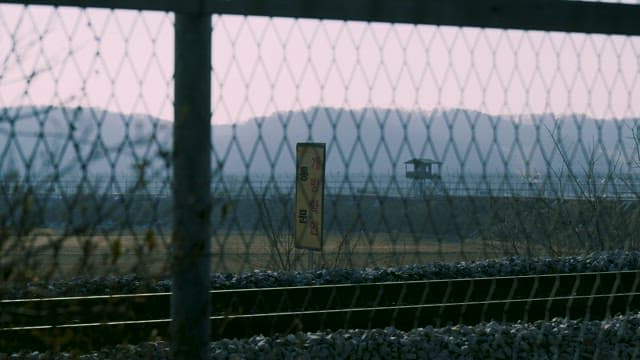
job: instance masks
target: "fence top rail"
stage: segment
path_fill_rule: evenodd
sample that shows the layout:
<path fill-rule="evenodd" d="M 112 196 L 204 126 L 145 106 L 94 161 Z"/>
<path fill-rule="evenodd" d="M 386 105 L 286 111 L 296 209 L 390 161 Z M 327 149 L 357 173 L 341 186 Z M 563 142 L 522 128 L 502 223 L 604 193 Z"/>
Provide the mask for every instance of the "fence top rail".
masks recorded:
<path fill-rule="evenodd" d="M 303 18 L 354 21 L 402 23 L 510 29 L 630 35 L 640 35 L 640 6 L 631 4 L 557 0 L 401 0 L 325 0 L 321 1 L 305 0 L 94 0 L 0 0 L 1 3 L 11 3 L 16 4 L 107 8 L 116 9 L 163 11 L 183 13 L 193 13 L 198 12 L 254 16 Z"/>

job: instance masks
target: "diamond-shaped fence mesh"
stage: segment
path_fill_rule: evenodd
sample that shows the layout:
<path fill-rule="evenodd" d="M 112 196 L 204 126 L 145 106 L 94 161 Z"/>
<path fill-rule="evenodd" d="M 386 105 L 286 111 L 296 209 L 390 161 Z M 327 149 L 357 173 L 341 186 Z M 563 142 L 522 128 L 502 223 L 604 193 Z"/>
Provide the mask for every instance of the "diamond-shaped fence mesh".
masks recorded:
<path fill-rule="evenodd" d="M 637 244 L 638 143 L 638 44 L 636 38 L 562 33 L 322 21 L 231 17 L 214 17 L 214 107 L 213 156 L 216 167 L 213 189 L 217 212 L 214 219 L 214 268 L 219 270 L 264 268 L 305 269 L 308 259 L 292 246 L 295 171 L 295 142 L 326 142 L 326 246 L 312 267 L 392 266 L 433 261 L 453 261 L 510 256 L 554 256 L 583 254 L 606 250 L 633 249 Z"/>
<path fill-rule="evenodd" d="M 97 273 L 141 271 L 152 268 L 162 269 L 165 257 L 156 254 L 166 248 L 170 222 L 170 165 L 171 137 L 170 124 L 160 118 L 172 109 L 172 46 L 173 19 L 169 14 L 3 5 L 0 13 L 2 57 L 0 101 L 2 107 L 0 172 L 2 176 L 1 224 L 2 266 L 3 279 L 45 278 Z"/>
<path fill-rule="evenodd" d="M 495 331 L 556 349 L 564 340 L 585 347 L 585 353 L 639 354 L 624 341 L 637 338 L 640 225 L 640 46 L 638 36 L 230 15 L 213 14 L 211 62 L 211 249 L 213 336 L 222 337 L 343 328 L 383 328 L 389 325 L 421 334 L 425 325 L 440 327 L 433 336 L 451 340 L 454 332 L 469 349 L 468 331 L 480 332 L 498 342 Z M 0 9 L 0 275 L 3 299 L 169 291 L 174 211 L 173 199 L 174 60 L 191 54 L 174 54 L 174 13 L 1 4 Z M 167 319 L 153 312 L 168 306 L 167 293 L 151 300 L 110 299 L 112 308 L 96 306 L 89 297 L 68 305 L 53 299 L 37 308 L 46 323 L 35 323 L 23 311 L 6 310 L 0 329 L 63 324 L 52 312 L 69 314 L 71 323 Z M 296 147 L 299 142 L 325 144 L 322 250 L 296 248 L 295 229 L 303 221 L 296 211 Z M 151 323 L 121 336 L 124 342 L 165 335 Z M 571 323 L 576 319 L 613 321 L 596 332 L 589 321 Z M 510 329 L 495 328 L 492 321 L 523 322 Z M 561 328 L 552 340 L 535 332 Z M 376 336 L 394 338 L 395 329 L 389 327 Z M 615 335 L 620 342 L 611 350 L 604 344 Z M 89 307 L 100 320 L 77 311 Z M 309 342 L 297 335 L 282 342 Z M 235 293 L 228 289 L 267 288 Z M 369 339 L 356 331 L 352 338 Z M 630 316 L 612 320 L 617 313 Z"/>

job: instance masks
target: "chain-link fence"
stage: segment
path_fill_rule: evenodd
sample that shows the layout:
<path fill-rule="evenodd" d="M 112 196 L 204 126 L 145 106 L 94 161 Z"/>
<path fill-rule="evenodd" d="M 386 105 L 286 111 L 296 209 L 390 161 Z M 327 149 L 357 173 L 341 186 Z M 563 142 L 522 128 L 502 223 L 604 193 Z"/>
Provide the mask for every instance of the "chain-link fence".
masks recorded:
<path fill-rule="evenodd" d="M 27 282 L 67 281 L 77 276 L 142 274 L 145 279 L 164 278 L 171 268 L 172 232 L 181 210 L 196 206 L 187 182 L 174 183 L 174 116 L 196 110 L 178 107 L 178 103 L 211 98 L 211 202 L 210 271 L 239 278 L 257 270 L 309 271 L 306 282 L 259 280 L 249 286 L 321 284 L 332 270 L 350 269 L 348 282 L 419 280 L 424 266 L 452 266 L 442 277 L 476 277 L 637 269 L 640 238 L 640 41 L 624 17 L 592 23 L 560 18 L 571 2 L 557 1 L 530 16 L 524 12 L 538 7 L 514 10 L 501 3 L 514 22 L 493 23 L 487 12 L 441 25 L 394 24 L 400 10 L 388 13 L 386 22 L 320 20 L 279 17 L 212 15 L 211 92 L 173 94 L 179 58 L 196 58 L 174 39 L 175 14 L 163 12 L 1 4 L 0 11 L 0 280 L 22 290 Z M 295 248 L 296 142 L 326 143 L 323 250 L 314 252 Z M 634 5 L 602 5 L 604 14 L 638 13 Z M 372 21 L 366 14 L 349 15 L 349 7 L 336 19 Z M 392 275 L 363 275 L 355 270 L 385 268 Z M 225 3 L 220 13 L 260 15 L 260 9 L 224 11 Z M 491 300 L 491 295 L 474 298 L 470 291 L 461 301 Z M 289 16 L 291 10 L 275 8 L 271 16 Z M 199 154 L 181 153 L 187 164 Z M 308 17 L 329 17 L 317 9 Z M 507 293 L 504 302 L 518 297 Z M 401 298 L 384 306 L 404 303 Z"/>
<path fill-rule="evenodd" d="M 173 20 L 170 14 L 3 5 L 1 13 L 2 39 L 1 101 L 2 105 L 0 171 L 2 179 L 1 227 L 3 280 L 60 277 L 83 274 L 156 270 L 163 269 L 164 256 L 154 255 L 168 247 L 167 231 L 170 227 L 170 123 L 159 119 L 172 109 L 172 48 Z"/>

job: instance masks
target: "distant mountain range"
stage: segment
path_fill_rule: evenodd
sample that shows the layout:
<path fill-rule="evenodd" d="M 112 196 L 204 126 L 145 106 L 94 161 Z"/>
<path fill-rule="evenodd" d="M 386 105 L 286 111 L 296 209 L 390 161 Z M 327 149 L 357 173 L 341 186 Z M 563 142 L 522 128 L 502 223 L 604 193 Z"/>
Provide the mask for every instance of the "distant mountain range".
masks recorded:
<path fill-rule="evenodd" d="M 224 174 L 277 175 L 294 173 L 295 143 L 300 142 L 323 142 L 327 144 L 327 172 L 331 174 L 404 174 L 404 161 L 414 158 L 428 158 L 443 161 L 443 172 L 449 174 L 512 173 L 543 172 L 550 167 L 559 170 L 564 164 L 559 149 L 565 153 L 575 170 L 581 171 L 589 158 L 596 159 L 597 171 L 606 171 L 608 166 L 615 164 L 624 172 L 636 161 L 632 129 L 638 126 L 639 119 L 599 120 L 580 115 L 494 116 L 475 111 L 456 109 L 427 112 L 372 108 L 357 110 L 315 107 L 304 111 L 280 112 L 233 125 L 215 125 L 212 130 L 214 171 L 222 169 Z M 172 122 L 145 115 L 125 115 L 92 108 L 36 107 L 19 107 L 0 109 L 0 171 L 5 173 L 10 169 L 37 174 L 75 176 L 84 171 L 89 174 L 131 176 L 141 167 L 151 173 L 168 173 L 170 163 Z"/>

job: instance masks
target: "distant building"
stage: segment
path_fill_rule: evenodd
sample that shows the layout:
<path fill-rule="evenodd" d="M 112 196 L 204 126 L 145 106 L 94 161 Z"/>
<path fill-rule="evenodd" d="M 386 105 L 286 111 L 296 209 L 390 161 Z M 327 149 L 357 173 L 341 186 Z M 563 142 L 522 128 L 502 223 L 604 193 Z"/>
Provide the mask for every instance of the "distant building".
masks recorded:
<path fill-rule="evenodd" d="M 415 158 L 404 162 L 405 166 L 405 177 L 412 180 L 411 187 L 408 195 L 419 196 L 424 196 L 435 191 L 441 184 L 441 170 L 442 162 L 430 159 L 423 158 L 423 159 Z"/>

